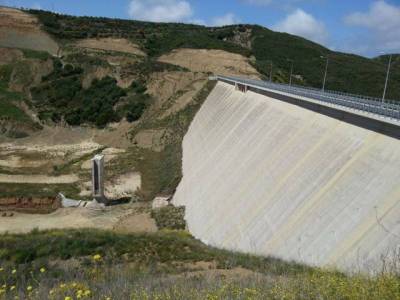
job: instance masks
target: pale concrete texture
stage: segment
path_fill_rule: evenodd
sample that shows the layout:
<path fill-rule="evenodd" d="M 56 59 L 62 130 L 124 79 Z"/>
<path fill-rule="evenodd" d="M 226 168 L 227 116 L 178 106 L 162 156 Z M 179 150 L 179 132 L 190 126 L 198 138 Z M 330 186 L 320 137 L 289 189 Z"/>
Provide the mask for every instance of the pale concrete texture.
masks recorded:
<path fill-rule="evenodd" d="M 343 270 L 370 269 L 376 268 L 381 262 L 380 257 L 394 251 L 400 244 L 400 140 L 396 139 L 319 114 L 288 103 L 263 96 L 250 91 L 245 94 L 234 90 L 233 86 L 219 82 L 195 117 L 183 142 L 183 178 L 173 199 L 174 205 L 186 205 L 186 218 L 190 232 L 208 244 L 229 249 L 273 256 L 319 266 L 336 266 Z"/>

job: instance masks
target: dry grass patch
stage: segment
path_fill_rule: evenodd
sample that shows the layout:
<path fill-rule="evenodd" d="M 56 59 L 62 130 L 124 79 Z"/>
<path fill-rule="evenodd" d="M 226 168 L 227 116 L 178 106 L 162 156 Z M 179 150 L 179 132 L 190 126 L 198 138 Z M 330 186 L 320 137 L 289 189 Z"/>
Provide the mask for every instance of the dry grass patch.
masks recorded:
<path fill-rule="evenodd" d="M 169 53 L 162 55 L 158 60 L 162 62 L 174 64 L 188 69 L 195 72 L 211 73 L 221 75 L 235 75 L 242 76 L 244 75 L 253 78 L 258 78 L 261 76 L 254 67 L 250 65 L 248 58 L 241 55 L 228 52 L 221 50 L 195 49 L 176 49 Z"/>

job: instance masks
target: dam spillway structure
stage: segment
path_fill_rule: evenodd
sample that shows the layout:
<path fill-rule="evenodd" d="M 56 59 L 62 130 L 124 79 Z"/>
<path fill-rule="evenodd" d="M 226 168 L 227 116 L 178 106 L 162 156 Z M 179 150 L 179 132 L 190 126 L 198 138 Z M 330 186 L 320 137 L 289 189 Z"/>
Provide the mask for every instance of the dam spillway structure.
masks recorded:
<path fill-rule="evenodd" d="M 315 266 L 335 267 L 345 271 L 361 270 L 366 271 L 377 270 L 384 259 L 391 259 L 392 254 L 400 250 L 400 122 L 394 119 L 383 121 L 373 115 L 329 104 L 325 105 L 302 96 L 291 95 L 286 92 L 265 89 L 265 93 L 260 92 L 257 87 L 239 88 L 237 84 L 224 80 L 220 80 L 195 116 L 183 141 L 182 178 L 172 201 L 175 205 L 186 205 L 186 219 L 190 232 L 206 244 L 226 249 L 266 256 L 270 256 Z"/>
<path fill-rule="evenodd" d="M 104 193 L 104 155 L 102 155 L 96 154 L 91 161 L 92 163 L 92 190 L 93 198 L 98 202 L 102 203 L 106 203 L 108 201 L 107 200 Z"/>

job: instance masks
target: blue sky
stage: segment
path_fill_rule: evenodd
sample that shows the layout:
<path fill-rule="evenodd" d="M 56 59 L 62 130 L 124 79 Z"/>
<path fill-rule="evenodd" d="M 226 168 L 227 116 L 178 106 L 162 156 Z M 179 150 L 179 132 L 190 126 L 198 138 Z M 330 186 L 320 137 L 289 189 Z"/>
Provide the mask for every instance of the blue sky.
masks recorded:
<path fill-rule="evenodd" d="M 154 21 L 195 23 L 215 26 L 239 23 L 259 24 L 274 30 L 299 35 L 324 45 L 333 50 L 349 52 L 371 57 L 383 53 L 400 53 L 400 0 L 232 0 L 226 1 L 216 0 L 91 0 L 0 0 L 0 4 L 11 6 L 37 8 L 75 15 L 83 15 L 113 17 Z"/>

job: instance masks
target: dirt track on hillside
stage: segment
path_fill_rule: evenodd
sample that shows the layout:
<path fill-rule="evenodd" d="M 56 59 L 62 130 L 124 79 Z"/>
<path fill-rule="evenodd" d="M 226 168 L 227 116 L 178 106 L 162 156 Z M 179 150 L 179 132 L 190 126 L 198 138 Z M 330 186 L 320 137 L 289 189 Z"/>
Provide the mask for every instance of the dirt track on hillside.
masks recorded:
<path fill-rule="evenodd" d="M 0 174 L 0 182 L 7 183 L 20 183 L 33 184 L 31 183 L 38 184 L 60 184 L 75 183 L 80 179 L 77 175 L 72 174 L 56 176 L 36 175 L 18 175 Z"/>
<path fill-rule="evenodd" d="M 74 45 L 82 48 L 99 49 L 97 50 L 114 51 L 121 52 L 145 56 L 146 54 L 135 44 L 126 39 L 120 38 L 101 38 L 97 39 L 92 38 L 86 39 L 81 40 Z"/>
<path fill-rule="evenodd" d="M 16 213 L 11 217 L 0 217 L 0 233 L 8 232 L 11 233 L 26 233 L 36 228 L 41 230 L 52 229 L 83 228 L 113 229 L 126 232 L 153 232 L 157 230 L 155 223 L 148 213 L 138 212 L 138 208 L 140 208 L 141 204 L 128 204 L 124 205 L 112 206 L 102 210 L 96 210 L 85 208 L 61 208 L 54 212 L 49 214 L 28 214 Z"/>
<path fill-rule="evenodd" d="M 228 52 L 221 50 L 193 49 L 177 49 L 160 57 L 159 61 L 178 65 L 189 69 L 194 72 L 198 72 L 211 73 L 221 75 L 245 75 L 252 78 L 259 78 L 259 74 L 254 67 L 250 65 L 249 60 L 245 57 L 241 55 Z"/>

